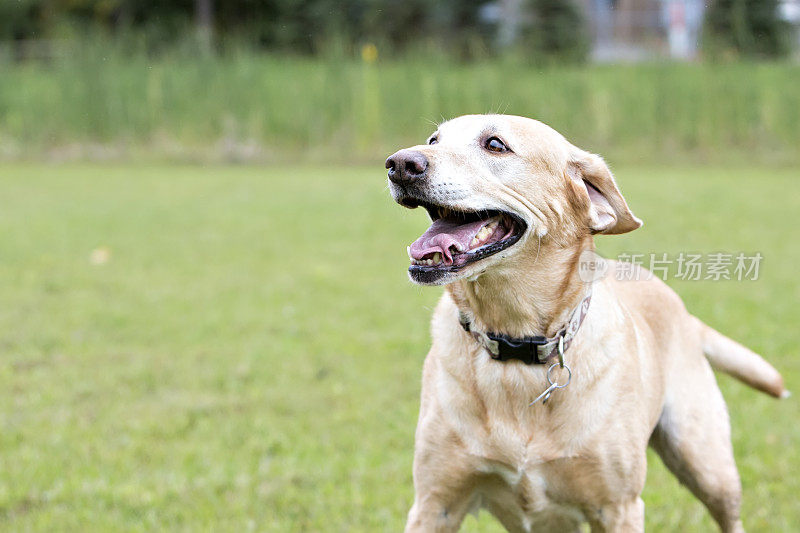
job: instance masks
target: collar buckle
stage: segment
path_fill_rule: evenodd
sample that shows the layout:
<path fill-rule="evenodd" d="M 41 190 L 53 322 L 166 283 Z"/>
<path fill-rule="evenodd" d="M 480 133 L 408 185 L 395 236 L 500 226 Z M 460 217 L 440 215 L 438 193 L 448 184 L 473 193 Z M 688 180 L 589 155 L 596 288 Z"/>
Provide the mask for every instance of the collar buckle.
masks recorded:
<path fill-rule="evenodd" d="M 506 361 L 514 359 L 520 360 L 526 364 L 546 364 L 550 352 L 547 348 L 550 343 L 547 338 L 539 336 L 515 339 L 504 335 L 499 335 L 488 333 L 487 337 L 498 345 L 498 353 L 492 353 L 492 358 L 501 361 Z"/>

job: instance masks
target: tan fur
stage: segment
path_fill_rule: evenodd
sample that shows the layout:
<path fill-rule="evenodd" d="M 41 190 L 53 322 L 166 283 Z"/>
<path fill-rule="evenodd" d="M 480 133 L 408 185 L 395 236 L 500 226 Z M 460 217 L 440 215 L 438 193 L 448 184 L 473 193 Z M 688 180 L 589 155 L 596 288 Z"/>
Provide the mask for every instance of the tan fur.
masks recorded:
<path fill-rule="evenodd" d="M 467 210 L 498 209 L 513 212 L 529 224 L 525 237 L 507 250 L 472 265 L 443 281 L 448 285 L 432 317 L 432 346 L 424 364 L 420 415 L 416 435 L 414 467 L 415 500 L 408 517 L 407 531 L 456 531 L 468 511 L 485 507 L 510 531 L 575 531 L 586 521 L 593 531 L 643 531 L 645 507 L 640 497 L 646 478 L 646 448 L 650 443 L 673 472 L 707 506 L 724 531 L 742 531 L 739 518 L 740 484 L 731 449 L 728 414 L 704 351 L 716 366 L 775 396 L 784 393 L 780 375 L 759 356 L 715 332 L 690 315 L 677 295 L 660 280 L 618 281 L 611 275 L 593 283 L 590 310 L 565 357 L 574 374 L 570 386 L 556 392 L 546 404 L 527 405 L 546 388 L 547 365 L 526 365 L 518 361 L 496 362 L 459 326 L 458 310 L 472 313 L 475 328 L 515 336 L 556 334 L 589 288 L 579 277 L 576 266 L 581 251 L 593 249 L 592 233 L 621 233 L 639 227 L 602 159 L 576 148 L 543 123 L 519 117 L 489 115 L 461 117 L 440 125 L 437 144 L 414 147 L 429 158 L 428 185 L 442 204 Z M 486 152 L 480 142 L 488 133 L 501 137 L 513 153 L 497 154 Z M 587 181 L 603 195 L 602 201 L 589 201 Z"/>

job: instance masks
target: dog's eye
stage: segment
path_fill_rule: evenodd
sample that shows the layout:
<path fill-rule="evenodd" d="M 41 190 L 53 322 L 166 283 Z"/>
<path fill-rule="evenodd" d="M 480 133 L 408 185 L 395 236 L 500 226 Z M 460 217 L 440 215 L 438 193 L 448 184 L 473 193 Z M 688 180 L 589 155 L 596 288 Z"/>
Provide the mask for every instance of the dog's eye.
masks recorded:
<path fill-rule="evenodd" d="M 428 140 L 428 144 L 430 145 L 437 144 L 438 142 L 438 138 L 434 136 Z"/>
<path fill-rule="evenodd" d="M 486 149 L 492 152 L 500 153 L 509 151 L 508 147 L 497 137 L 490 137 L 485 141 L 484 146 Z"/>

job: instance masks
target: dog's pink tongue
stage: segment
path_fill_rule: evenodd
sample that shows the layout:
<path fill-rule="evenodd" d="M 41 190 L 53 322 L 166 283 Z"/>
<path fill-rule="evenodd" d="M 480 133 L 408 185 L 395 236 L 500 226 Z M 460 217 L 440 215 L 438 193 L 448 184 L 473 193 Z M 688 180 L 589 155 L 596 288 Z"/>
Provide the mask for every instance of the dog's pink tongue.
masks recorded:
<path fill-rule="evenodd" d="M 420 260 L 426 255 L 437 252 L 441 252 L 445 264 L 452 264 L 451 246 L 461 251 L 467 251 L 471 241 L 486 222 L 482 220 L 463 224 L 438 218 L 426 232 L 411 245 L 409 250 L 411 255 L 414 259 Z"/>

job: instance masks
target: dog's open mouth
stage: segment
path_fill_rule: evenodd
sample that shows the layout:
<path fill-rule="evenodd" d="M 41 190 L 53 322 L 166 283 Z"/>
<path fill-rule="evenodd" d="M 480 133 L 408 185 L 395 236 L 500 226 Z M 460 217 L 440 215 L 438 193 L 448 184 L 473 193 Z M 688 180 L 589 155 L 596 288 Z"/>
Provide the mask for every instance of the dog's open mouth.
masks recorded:
<path fill-rule="evenodd" d="M 510 213 L 492 210 L 468 212 L 446 207 L 420 203 L 429 213 L 433 222 L 425 233 L 409 246 L 408 251 L 411 262 L 410 271 L 424 271 L 441 270 L 454 271 L 504 250 L 516 243 L 525 231 L 525 224 L 519 217 Z"/>

